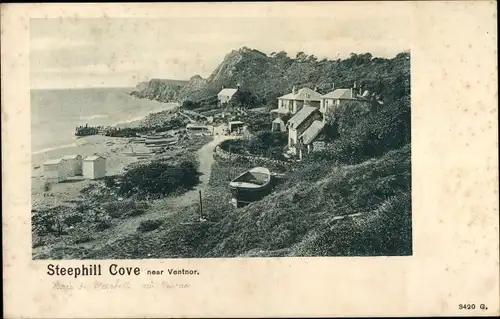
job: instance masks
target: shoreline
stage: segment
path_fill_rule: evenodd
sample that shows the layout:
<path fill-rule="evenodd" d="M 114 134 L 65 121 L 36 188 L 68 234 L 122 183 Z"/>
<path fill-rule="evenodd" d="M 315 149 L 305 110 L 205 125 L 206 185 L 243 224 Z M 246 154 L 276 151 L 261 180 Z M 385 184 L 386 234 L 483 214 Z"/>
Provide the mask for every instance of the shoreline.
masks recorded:
<path fill-rule="evenodd" d="M 106 176 L 122 174 L 127 166 L 142 160 L 134 156 L 128 155 L 131 153 L 148 153 L 155 154 L 144 144 L 130 142 L 130 138 L 120 137 L 112 137 L 101 135 L 91 135 L 79 137 L 73 136 L 73 142 L 62 145 L 36 151 L 31 153 L 31 183 L 32 203 L 34 207 L 40 204 L 50 204 L 46 201 L 50 200 L 41 196 L 43 192 L 45 181 L 43 177 L 43 165 L 47 160 L 60 158 L 66 155 L 78 154 L 83 157 L 90 156 L 97 154 L 106 158 Z M 56 197 L 68 198 L 77 198 L 80 190 L 94 181 L 85 180 L 80 176 L 71 178 L 67 183 L 56 183 L 51 185 L 51 191 L 56 194 Z M 170 103 L 161 108 L 147 113 L 142 116 L 138 116 L 129 120 L 117 122 L 111 126 L 123 128 L 136 126 L 150 115 L 177 108 L 179 104 Z"/>
<path fill-rule="evenodd" d="M 61 150 L 69 150 L 64 154 L 74 154 L 73 150 L 87 144 L 89 140 L 88 139 L 93 136 L 99 136 L 106 137 L 102 135 L 93 135 L 89 136 L 83 136 L 81 137 L 73 136 L 73 142 L 51 147 L 44 148 L 40 150 L 33 151 L 31 152 L 32 164 L 31 166 L 40 165 L 33 163 L 35 158 L 43 157 L 48 159 L 60 157 L 58 154 L 62 152 Z M 178 103 L 165 103 L 165 108 L 155 110 L 151 111 L 144 115 L 138 116 L 128 120 L 122 120 L 106 126 L 111 127 L 124 128 L 128 128 L 136 126 L 149 116 L 153 114 L 159 113 L 165 111 L 175 109 L 181 105 Z M 45 154 L 47 156 L 42 156 Z M 92 139 L 89 141 L 92 142 Z M 52 156 L 48 155 L 52 154 Z"/>

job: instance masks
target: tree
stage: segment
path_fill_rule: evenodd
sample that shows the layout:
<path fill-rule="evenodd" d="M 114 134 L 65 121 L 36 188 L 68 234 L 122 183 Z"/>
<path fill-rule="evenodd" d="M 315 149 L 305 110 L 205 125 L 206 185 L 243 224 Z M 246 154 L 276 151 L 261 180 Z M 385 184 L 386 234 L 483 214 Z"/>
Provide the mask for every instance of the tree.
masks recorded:
<path fill-rule="evenodd" d="M 300 62 L 305 62 L 308 56 L 303 51 L 299 51 L 301 52 L 298 52 L 296 56 L 296 60 Z"/>
<path fill-rule="evenodd" d="M 47 234 L 51 233 L 57 236 L 61 236 L 65 233 L 64 226 L 64 221 L 62 212 L 60 207 L 54 207 L 56 208 L 38 210 L 32 214 L 32 226 L 33 230 L 40 234 Z"/>

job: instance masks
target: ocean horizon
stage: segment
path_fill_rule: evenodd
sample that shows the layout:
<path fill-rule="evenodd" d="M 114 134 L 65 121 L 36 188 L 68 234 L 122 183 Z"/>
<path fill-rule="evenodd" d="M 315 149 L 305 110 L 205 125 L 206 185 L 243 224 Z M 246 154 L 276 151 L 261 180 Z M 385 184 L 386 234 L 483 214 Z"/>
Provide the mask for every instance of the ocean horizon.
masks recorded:
<path fill-rule="evenodd" d="M 101 88 L 39 89 L 30 89 L 31 117 L 31 149 L 32 155 L 38 154 L 52 150 L 67 147 L 76 146 L 75 128 L 79 125 L 100 126 L 110 126 L 139 120 L 151 113 L 173 108 L 177 103 L 163 103 L 156 101 L 135 98 L 127 94 L 135 88 L 127 88 L 99 87 Z"/>

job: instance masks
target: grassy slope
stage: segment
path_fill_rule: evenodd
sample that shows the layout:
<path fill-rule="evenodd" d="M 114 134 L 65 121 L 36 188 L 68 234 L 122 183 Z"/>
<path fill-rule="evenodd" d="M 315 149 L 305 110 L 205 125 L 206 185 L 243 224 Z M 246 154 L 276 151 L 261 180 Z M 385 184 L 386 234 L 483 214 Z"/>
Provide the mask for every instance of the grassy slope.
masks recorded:
<path fill-rule="evenodd" d="M 357 165 L 334 168 L 323 163 L 317 163 L 291 173 L 289 180 L 276 187 L 276 191 L 262 200 L 240 209 L 230 207 L 227 185 L 230 176 L 227 171 L 229 166 L 225 163 L 217 162 L 212 172 L 210 193 L 204 195 L 204 211 L 208 214 L 209 222 L 203 223 L 193 222 L 198 216 L 198 205 L 193 205 L 169 216 L 157 230 L 145 233 L 134 233 L 98 250 L 81 252 L 74 251 L 75 258 L 147 258 L 263 256 L 407 255 L 411 253 L 411 200 L 410 177 L 410 146 L 406 145 L 377 159 L 369 160 Z M 247 169 L 250 165 L 243 163 L 231 165 L 232 176 Z M 359 216 L 340 219 L 335 216 L 354 214 L 363 213 Z"/>

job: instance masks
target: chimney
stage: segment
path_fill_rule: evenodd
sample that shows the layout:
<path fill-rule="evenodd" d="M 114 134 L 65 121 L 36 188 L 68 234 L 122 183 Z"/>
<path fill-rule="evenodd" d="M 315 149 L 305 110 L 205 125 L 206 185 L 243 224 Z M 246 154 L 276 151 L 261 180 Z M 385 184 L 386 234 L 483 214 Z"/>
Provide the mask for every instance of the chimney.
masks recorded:
<path fill-rule="evenodd" d="M 223 90 L 225 88 L 223 84 L 222 87 Z"/>
<path fill-rule="evenodd" d="M 292 94 L 295 94 L 296 92 L 296 88 L 294 85 L 292 89 Z"/>
<path fill-rule="evenodd" d="M 238 83 L 237 86 L 237 91 L 241 90 L 240 89 L 240 83 Z"/>
<path fill-rule="evenodd" d="M 353 88 L 350 89 L 351 98 L 354 98 L 354 95 Z"/>
<path fill-rule="evenodd" d="M 332 92 L 335 88 L 335 85 L 336 84 L 332 83 Z"/>
<path fill-rule="evenodd" d="M 314 89 L 315 92 L 317 92 L 317 86 L 315 86 Z"/>

